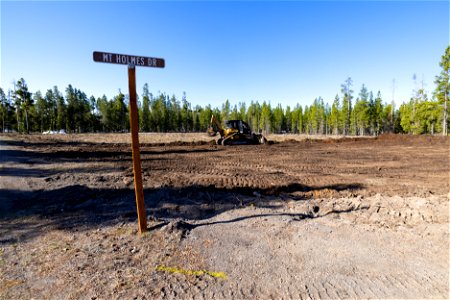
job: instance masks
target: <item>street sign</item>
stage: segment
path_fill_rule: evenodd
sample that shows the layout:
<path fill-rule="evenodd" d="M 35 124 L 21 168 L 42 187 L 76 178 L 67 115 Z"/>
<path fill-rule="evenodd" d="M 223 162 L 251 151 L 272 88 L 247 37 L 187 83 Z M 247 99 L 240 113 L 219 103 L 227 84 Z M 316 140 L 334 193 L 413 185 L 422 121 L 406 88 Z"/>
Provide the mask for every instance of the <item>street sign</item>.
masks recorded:
<path fill-rule="evenodd" d="M 120 54 L 95 51 L 93 53 L 93 60 L 96 62 L 111 63 L 116 64 L 131 65 L 148 67 L 165 68 L 165 60 L 160 58 L 147 57 L 141 56 Z"/>
<path fill-rule="evenodd" d="M 137 105 L 136 84 L 136 76 L 135 74 L 136 66 L 163 68 L 165 67 L 165 59 L 140 56 L 136 56 L 119 54 L 94 51 L 93 54 L 93 60 L 96 62 L 110 63 L 117 64 L 128 65 L 129 100 L 130 110 L 130 116 L 131 138 L 134 181 L 138 221 L 138 229 L 141 234 L 147 230 L 147 221 L 143 188 L 141 162 L 140 157 L 139 136 L 138 113 Z"/>

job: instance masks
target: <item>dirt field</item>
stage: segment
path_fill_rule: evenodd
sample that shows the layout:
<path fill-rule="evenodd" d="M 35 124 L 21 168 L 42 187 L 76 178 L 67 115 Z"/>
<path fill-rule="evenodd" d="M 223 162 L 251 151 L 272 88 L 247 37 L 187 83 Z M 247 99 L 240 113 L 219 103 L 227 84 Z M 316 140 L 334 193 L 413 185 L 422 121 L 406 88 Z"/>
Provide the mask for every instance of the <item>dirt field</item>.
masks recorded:
<path fill-rule="evenodd" d="M 136 212 L 128 135 L 0 136 L 0 299 L 265 299 L 406 298 L 449 298 L 449 139 L 440 137 L 386 136 L 358 139 L 290 139 L 259 146 L 222 147 L 199 135 L 171 136 L 172 143 L 164 144 L 165 138 L 157 135 L 141 135 L 141 153 L 149 232 L 141 236 L 137 235 Z"/>

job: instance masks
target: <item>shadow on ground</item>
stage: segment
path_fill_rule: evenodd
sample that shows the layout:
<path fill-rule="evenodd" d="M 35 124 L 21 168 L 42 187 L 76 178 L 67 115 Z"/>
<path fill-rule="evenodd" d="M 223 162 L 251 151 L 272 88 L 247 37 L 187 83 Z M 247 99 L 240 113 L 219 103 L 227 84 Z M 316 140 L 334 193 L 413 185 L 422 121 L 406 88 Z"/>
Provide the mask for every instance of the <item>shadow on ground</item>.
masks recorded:
<path fill-rule="evenodd" d="M 112 149 L 108 150 L 100 150 L 96 149 L 91 151 L 85 149 L 81 150 L 59 150 L 51 152 L 39 152 L 23 150 L 1 150 L 1 161 L 4 163 L 28 163 L 51 164 L 58 162 L 78 162 L 81 160 L 96 160 L 101 159 L 102 162 L 115 162 L 127 160 L 132 161 L 132 156 L 131 149 L 125 148 L 121 150 L 116 150 Z M 141 155 L 153 155 L 176 154 L 198 153 L 219 151 L 221 150 L 215 148 L 213 149 L 179 149 L 157 150 L 147 150 L 143 149 L 140 151 Z M 142 158 L 141 161 L 151 160 L 154 158 Z"/>
<path fill-rule="evenodd" d="M 0 244 L 9 244 L 27 240 L 36 237 L 50 229 L 73 231 L 81 231 L 126 222 L 136 222 L 137 217 L 134 190 L 130 188 L 91 188 L 84 185 L 72 185 L 50 190 L 18 190 L 6 187 L 0 190 Z M 169 186 L 144 190 L 148 217 L 166 222 L 175 219 L 190 221 L 204 220 L 226 211 L 251 204 L 255 206 L 273 208 L 283 205 L 281 201 L 272 201 L 276 199 L 281 199 L 285 196 L 300 201 L 320 195 L 350 193 L 365 188 L 361 183 L 319 186 L 309 186 L 298 183 L 275 186 L 265 189 L 241 188 L 217 188 L 212 185 L 207 186 L 195 185 L 178 188 Z M 21 177 L 37 177 L 42 178 L 54 175 L 59 171 L 36 168 L 35 164 L 53 164 L 62 162 L 119 161 L 131 160 L 130 146 L 126 144 L 99 144 L 62 142 L 52 143 L 31 143 L 20 141 L 7 142 L 7 144 L 25 149 L 0 150 L 0 163 L 23 163 L 31 167 L 11 164 L 0 169 L 0 176 Z M 175 147 L 167 149 L 163 147 L 152 148 L 148 145 L 143 145 L 141 154 L 181 154 L 197 152 L 224 151 L 216 146 L 201 149 L 190 147 Z M 71 172 L 89 172 L 87 168 L 73 168 Z M 163 157 L 149 156 L 145 159 L 166 159 Z M 115 169 L 124 169 L 122 165 L 114 165 Z M 109 169 L 96 168 L 102 173 Z M 37 149 L 30 146 L 39 146 Z"/>
<path fill-rule="evenodd" d="M 79 185 L 74 185 L 52 190 L 26 191 L 2 190 L 0 201 L 10 204 L 0 206 L 0 245 L 22 241 L 38 236 L 48 228 L 55 228 L 61 230 L 76 231 L 89 230 L 103 226 L 126 222 L 135 222 L 137 217 L 136 212 L 134 189 L 97 189 Z M 144 193 L 148 217 L 165 221 L 176 219 L 183 219 L 187 221 L 204 220 L 228 210 L 249 205 L 274 208 L 281 205 L 274 205 L 272 200 L 281 195 L 286 195 L 293 192 L 306 194 L 304 199 L 309 199 L 310 192 L 322 190 L 332 190 L 338 192 L 353 192 L 363 188 L 360 183 L 312 187 L 300 184 L 273 187 L 269 189 L 231 188 L 233 189 L 216 188 L 212 186 L 191 186 L 183 188 L 166 187 L 155 189 L 146 189 Z M 301 220 L 305 216 L 298 216 Z"/>

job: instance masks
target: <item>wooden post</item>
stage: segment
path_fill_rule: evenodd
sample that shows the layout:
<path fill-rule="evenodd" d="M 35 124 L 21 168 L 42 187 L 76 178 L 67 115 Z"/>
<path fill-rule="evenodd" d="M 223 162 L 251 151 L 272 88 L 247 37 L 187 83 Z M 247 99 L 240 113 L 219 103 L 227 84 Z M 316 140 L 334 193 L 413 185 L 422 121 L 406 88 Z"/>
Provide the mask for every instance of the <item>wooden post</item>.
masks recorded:
<path fill-rule="evenodd" d="M 138 227 L 140 235 L 147 230 L 147 220 L 144 199 L 140 154 L 139 143 L 139 134 L 138 117 L 136 95 L 136 84 L 135 65 L 129 63 L 128 68 L 129 92 L 129 103 L 130 122 L 132 142 L 132 155 L 133 163 L 134 181 L 136 200 L 138 219 Z"/>
<path fill-rule="evenodd" d="M 143 188 L 139 144 L 139 135 L 138 116 L 136 94 L 136 82 L 135 67 L 136 65 L 144 67 L 163 68 L 165 67 L 165 60 L 161 58 L 139 56 L 95 51 L 93 53 L 93 60 L 96 62 L 128 65 L 129 95 L 129 100 L 130 104 L 129 108 L 132 143 L 132 153 L 135 191 L 137 208 L 139 233 L 141 234 L 147 230 L 147 223 L 145 206 Z"/>

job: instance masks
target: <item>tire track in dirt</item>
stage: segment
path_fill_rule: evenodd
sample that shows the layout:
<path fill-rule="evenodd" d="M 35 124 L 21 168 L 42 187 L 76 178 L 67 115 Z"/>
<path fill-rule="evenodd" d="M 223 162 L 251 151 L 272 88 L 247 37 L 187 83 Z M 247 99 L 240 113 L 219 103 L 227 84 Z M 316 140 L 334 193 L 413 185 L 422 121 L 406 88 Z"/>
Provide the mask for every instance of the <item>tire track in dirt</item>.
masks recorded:
<path fill-rule="evenodd" d="M 339 184 L 339 178 L 327 176 L 326 180 L 321 179 L 324 172 L 319 168 L 314 168 L 314 174 L 323 173 L 319 178 L 318 176 L 310 177 L 305 170 L 312 174 L 313 167 L 309 166 L 299 166 L 300 172 L 296 170 L 294 165 L 292 170 L 282 171 L 281 167 L 277 165 L 273 166 L 265 166 L 261 163 L 255 163 L 251 161 L 245 163 L 241 162 L 226 162 L 221 161 L 216 163 L 206 160 L 203 168 L 198 166 L 194 168 L 188 164 L 177 164 L 164 162 L 164 165 L 148 166 L 149 171 L 144 174 L 148 177 L 152 176 L 152 169 L 154 173 L 152 177 L 161 178 L 160 174 L 164 174 L 164 178 L 170 182 L 180 181 L 178 186 L 185 186 L 186 184 L 207 186 L 211 185 L 215 185 L 220 188 L 224 188 L 245 187 L 259 189 L 264 189 L 275 186 L 284 186 L 301 182 L 303 184 L 313 186 L 319 186 L 325 182 L 329 185 Z M 188 181 L 179 178 L 185 178 L 184 176 L 180 176 L 180 172 L 184 173 L 191 179 Z M 165 173 L 171 175 L 166 177 Z M 151 181 L 149 177 L 147 181 Z"/>
<path fill-rule="evenodd" d="M 274 296 L 279 298 L 298 299 L 334 299 L 357 298 L 422 298 L 445 297 L 446 291 L 433 289 L 431 285 L 418 287 L 411 283 L 412 274 L 398 274 L 395 276 L 387 276 L 386 280 L 382 280 L 381 276 L 372 277 L 338 279 L 334 278 L 329 278 L 312 281 L 308 281 L 304 284 L 297 281 L 285 281 L 283 286 L 279 285 L 275 288 L 267 289 L 263 287 L 257 288 L 241 288 L 236 282 L 226 287 L 227 292 L 217 291 L 223 298 L 230 299 L 269 298 Z M 203 299 L 212 299 L 210 295 L 216 295 L 212 284 L 197 294 L 193 293 L 188 290 L 183 291 L 188 295 L 193 294 L 199 296 Z M 400 278 L 407 280 L 401 283 Z"/>
<path fill-rule="evenodd" d="M 170 182 L 175 183 L 180 176 L 175 172 L 186 173 L 192 180 L 179 182 L 178 187 L 185 184 L 216 185 L 222 188 L 249 187 L 261 189 L 292 184 L 301 184 L 313 187 L 319 187 L 346 184 L 361 183 L 364 187 L 363 194 L 384 193 L 390 195 L 408 192 L 409 195 L 430 191 L 429 185 L 424 185 L 423 181 L 431 172 L 435 178 L 434 182 L 443 179 L 444 170 L 437 176 L 430 164 L 415 163 L 418 149 L 414 148 L 401 148 L 403 155 L 398 157 L 399 148 L 395 146 L 387 146 L 374 151 L 373 144 L 369 147 L 363 145 L 367 142 L 354 143 L 340 143 L 338 147 L 333 148 L 333 144 L 317 143 L 310 147 L 306 147 L 300 143 L 292 145 L 275 145 L 264 147 L 251 146 L 238 148 L 228 147 L 220 147 L 213 151 L 205 152 L 187 152 L 168 155 L 163 153 L 153 154 L 153 159 L 144 162 L 143 170 L 148 170 L 148 175 L 150 182 L 154 171 L 166 172 Z M 435 149 L 422 155 L 425 160 L 436 160 L 433 155 L 443 155 Z M 442 186 L 433 185 L 432 192 L 443 192 Z M 415 171 L 404 173 L 405 163 Z M 392 178 L 396 179 L 396 184 L 388 186 L 384 182 L 393 183 Z M 234 177 L 236 180 L 227 180 Z M 199 147 L 206 150 L 204 146 Z"/>
<path fill-rule="evenodd" d="M 140 291 L 138 296 L 154 299 L 248 299 L 291 298 L 295 299 L 352 298 L 448 298 L 448 190 L 448 143 L 439 139 L 404 137 L 400 136 L 356 141 L 283 143 L 266 146 L 224 147 L 191 144 L 158 146 L 146 145 L 142 146 L 142 160 L 146 192 L 152 204 L 148 211 L 165 221 L 183 217 L 190 225 L 177 240 L 151 248 L 154 243 L 153 237 L 160 235 L 161 242 L 169 240 L 176 234 L 153 229 L 151 239 L 131 239 L 129 234 L 118 248 L 119 242 L 124 235 L 115 232 L 117 222 L 134 222 L 135 212 L 130 205 L 119 213 L 114 211 L 116 202 L 134 200 L 125 181 L 132 180 L 130 145 L 98 145 L 91 143 L 34 144 L 31 149 L 20 145 L 16 156 L 4 156 L 1 162 L 8 165 L 8 180 L 18 180 L 14 171 L 25 173 L 23 199 L 30 202 L 42 201 L 42 208 L 28 219 L 18 220 L 17 224 L 24 227 L 30 219 L 40 226 L 43 222 L 40 217 L 49 217 L 63 226 L 50 229 L 64 237 L 75 237 L 84 244 L 80 253 L 63 244 L 53 256 L 38 255 L 39 260 L 30 259 L 25 249 L 44 247 L 52 238 L 42 239 L 36 235 L 16 249 L 9 245 L 5 254 L 10 278 L 23 276 L 23 262 L 31 263 L 26 275 L 29 279 L 38 274 L 44 276 L 36 282 L 29 280 L 24 286 L 10 292 L 11 299 L 29 298 L 30 293 L 39 298 L 51 298 L 51 292 L 42 288 L 45 283 L 54 282 L 72 298 L 80 298 L 80 290 L 64 284 L 64 280 L 80 283 L 82 292 L 95 291 L 93 295 L 132 299 L 135 295 L 125 289 L 131 286 Z M 203 276 L 161 273 L 154 270 L 155 264 L 168 262 L 185 269 L 223 271 L 230 277 L 226 280 Z M 109 235 L 92 230 L 102 222 L 84 226 L 84 232 L 74 230 L 79 224 L 72 221 L 80 216 L 88 224 L 92 215 L 84 213 L 91 208 L 97 213 L 108 213 Z M 196 250 L 198 254 L 180 254 L 187 246 Z M 133 254 L 145 260 L 145 266 L 134 263 Z M 45 269 L 55 271 L 46 277 L 40 264 L 45 261 Z M 106 279 L 97 270 L 104 270 L 112 276 Z M 57 172 L 51 172 L 51 162 L 58 166 Z M 63 267 L 61 272 L 54 262 L 59 261 Z M 68 211 L 59 219 L 61 208 Z M 46 171 L 48 175 L 40 176 L 38 171 Z M 45 214 L 50 208 L 57 213 Z M 80 168 L 81 163 L 92 167 Z M 23 172 L 29 169 L 37 172 Z"/>

